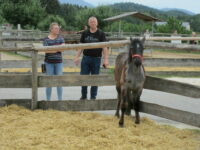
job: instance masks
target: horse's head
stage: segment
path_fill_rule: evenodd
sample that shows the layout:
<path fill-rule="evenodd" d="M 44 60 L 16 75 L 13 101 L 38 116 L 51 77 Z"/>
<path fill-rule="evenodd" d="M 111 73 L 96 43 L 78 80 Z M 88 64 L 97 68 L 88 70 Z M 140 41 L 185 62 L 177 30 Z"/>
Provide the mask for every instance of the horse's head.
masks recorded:
<path fill-rule="evenodd" d="M 137 67 L 141 65 L 143 60 L 143 52 L 144 48 L 143 46 L 145 39 L 146 38 L 141 39 L 143 40 L 135 39 L 130 38 L 131 44 L 130 43 L 129 57 L 128 61 L 129 63 L 133 62 Z"/>

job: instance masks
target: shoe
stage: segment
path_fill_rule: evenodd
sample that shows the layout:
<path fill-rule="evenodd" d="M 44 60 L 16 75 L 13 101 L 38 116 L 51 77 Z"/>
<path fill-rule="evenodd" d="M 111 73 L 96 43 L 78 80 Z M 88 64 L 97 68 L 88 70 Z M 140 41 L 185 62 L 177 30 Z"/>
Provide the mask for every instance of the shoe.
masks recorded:
<path fill-rule="evenodd" d="M 96 98 L 95 97 L 91 97 L 90 100 L 96 100 Z"/>
<path fill-rule="evenodd" d="M 87 97 L 81 96 L 80 100 L 87 100 Z"/>

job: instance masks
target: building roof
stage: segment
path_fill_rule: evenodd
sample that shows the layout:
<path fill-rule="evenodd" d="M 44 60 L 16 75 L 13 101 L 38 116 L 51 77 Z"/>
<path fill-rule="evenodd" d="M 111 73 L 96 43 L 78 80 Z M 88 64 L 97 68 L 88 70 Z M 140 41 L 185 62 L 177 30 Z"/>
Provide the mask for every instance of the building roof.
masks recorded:
<path fill-rule="evenodd" d="M 137 12 L 129 12 L 125 13 L 115 16 L 104 19 L 104 21 L 116 21 L 126 17 L 131 16 L 135 17 L 144 21 L 161 21 L 157 18 L 153 18 L 155 17 L 150 16 Z"/>

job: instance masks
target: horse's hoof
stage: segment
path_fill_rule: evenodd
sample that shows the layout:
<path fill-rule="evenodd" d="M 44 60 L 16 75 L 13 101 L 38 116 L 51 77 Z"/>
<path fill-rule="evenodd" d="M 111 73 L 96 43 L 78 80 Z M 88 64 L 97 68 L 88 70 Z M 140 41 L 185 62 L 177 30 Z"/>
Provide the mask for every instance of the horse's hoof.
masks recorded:
<path fill-rule="evenodd" d="M 120 124 L 119 122 L 119 126 L 120 128 L 124 128 L 124 124 Z"/>
<path fill-rule="evenodd" d="M 135 123 L 136 124 L 140 124 L 140 120 L 136 120 Z"/>
<path fill-rule="evenodd" d="M 119 122 L 119 127 L 124 127 L 124 122 L 120 121 Z"/>

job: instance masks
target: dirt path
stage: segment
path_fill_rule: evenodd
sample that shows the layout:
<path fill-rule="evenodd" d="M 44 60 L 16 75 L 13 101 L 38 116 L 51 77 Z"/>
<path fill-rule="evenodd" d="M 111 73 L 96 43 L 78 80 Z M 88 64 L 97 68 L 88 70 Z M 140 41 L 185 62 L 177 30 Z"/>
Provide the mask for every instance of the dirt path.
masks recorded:
<path fill-rule="evenodd" d="M 28 58 L 27 57 L 16 54 L 6 53 L 1 53 L 1 60 L 27 60 Z"/>
<path fill-rule="evenodd" d="M 164 52 L 157 51 L 153 51 L 152 53 L 152 57 L 155 58 L 199 58 L 200 60 L 200 54 L 188 53 L 180 53 L 170 52 L 166 51 L 168 52 L 162 51 Z"/>

